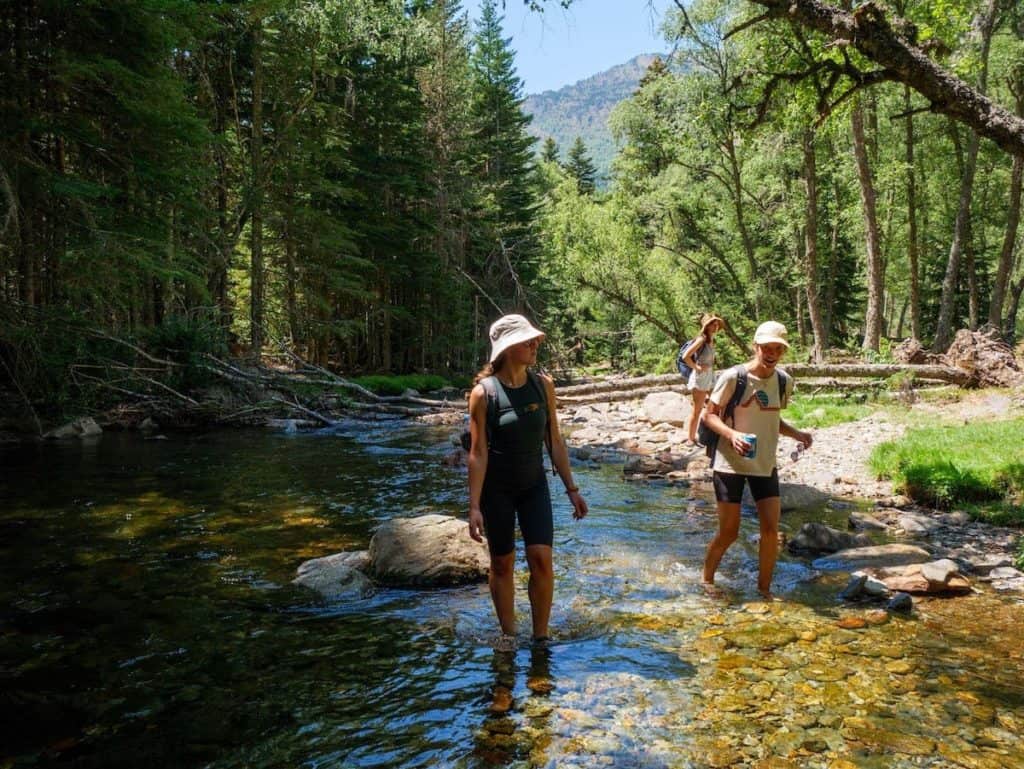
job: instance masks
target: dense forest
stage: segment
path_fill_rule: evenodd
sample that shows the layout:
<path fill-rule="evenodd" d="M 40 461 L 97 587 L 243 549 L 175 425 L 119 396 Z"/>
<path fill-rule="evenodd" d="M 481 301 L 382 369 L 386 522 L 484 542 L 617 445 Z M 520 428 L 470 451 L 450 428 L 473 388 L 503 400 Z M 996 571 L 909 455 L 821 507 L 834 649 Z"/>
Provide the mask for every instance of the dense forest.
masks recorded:
<path fill-rule="evenodd" d="M 756 320 L 773 317 L 791 324 L 800 355 L 820 359 L 831 349 L 865 350 L 869 358 L 885 358 L 890 340 L 910 335 L 942 350 L 958 327 L 992 324 L 1009 340 L 1015 336 L 1024 281 L 1018 227 L 1024 155 L 912 86 L 897 65 L 872 60 L 862 40 L 844 40 L 752 2 L 702 0 L 671 12 L 664 29 L 677 61 L 653 61 L 635 92 L 614 110 L 609 124 L 621 145 L 607 190 L 597 190 L 586 146 L 541 146 L 529 135 L 521 85 L 497 0 L 486 0 L 477 20 L 445 0 L 344 0 L 195 3 L 172 0 L 78 3 L 17 0 L 0 9 L 0 296 L 0 381 L 30 403 L 58 403 L 80 396 L 125 355 L 261 354 L 286 349 L 341 372 L 429 372 L 460 378 L 478 367 L 489 322 L 501 312 L 524 311 L 548 329 L 550 365 L 667 370 L 676 344 L 694 333 L 699 312 L 712 309 L 731 321 L 735 358 Z M 1024 13 L 1010 0 L 899 1 L 884 19 L 885 28 L 1009 112 L 1024 116 Z"/>

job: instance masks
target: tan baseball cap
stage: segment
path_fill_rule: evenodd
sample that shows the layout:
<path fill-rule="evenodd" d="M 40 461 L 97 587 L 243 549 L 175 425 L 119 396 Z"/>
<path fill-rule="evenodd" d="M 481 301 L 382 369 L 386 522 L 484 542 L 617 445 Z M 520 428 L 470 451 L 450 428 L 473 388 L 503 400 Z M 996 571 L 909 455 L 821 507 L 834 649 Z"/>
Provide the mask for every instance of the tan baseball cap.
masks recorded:
<path fill-rule="evenodd" d="M 776 321 L 766 321 L 757 327 L 754 337 L 754 343 L 759 345 L 768 344 L 781 344 L 789 349 L 789 344 L 787 340 L 787 329 L 783 324 Z"/>

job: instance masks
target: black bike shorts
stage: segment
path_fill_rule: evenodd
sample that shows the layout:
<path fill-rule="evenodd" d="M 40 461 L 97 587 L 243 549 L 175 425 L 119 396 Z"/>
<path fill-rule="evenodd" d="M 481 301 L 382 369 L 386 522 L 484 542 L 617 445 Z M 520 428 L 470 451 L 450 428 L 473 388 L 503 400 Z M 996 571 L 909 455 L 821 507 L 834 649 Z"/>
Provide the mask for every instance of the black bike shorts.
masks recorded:
<path fill-rule="evenodd" d="M 524 545 L 553 545 L 553 515 L 547 478 L 542 472 L 538 482 L 523 490 L 513 490 L 485 482 L 481 497 L 481 510 L 490 554 L 496 556 L 506 555 L 515 549 L 515 525 L 517 514 Z"/>
<path fill-rule="evenodd" d="M 713 482 L 717 502 L 740 503 L 742 499 L 744 484 L 749 482 L 752 497 L 755 501 L 780 496 L 780 490 L 777 467 L 770 476 L 757 476 L 714 471 L 713 476 Z"/>

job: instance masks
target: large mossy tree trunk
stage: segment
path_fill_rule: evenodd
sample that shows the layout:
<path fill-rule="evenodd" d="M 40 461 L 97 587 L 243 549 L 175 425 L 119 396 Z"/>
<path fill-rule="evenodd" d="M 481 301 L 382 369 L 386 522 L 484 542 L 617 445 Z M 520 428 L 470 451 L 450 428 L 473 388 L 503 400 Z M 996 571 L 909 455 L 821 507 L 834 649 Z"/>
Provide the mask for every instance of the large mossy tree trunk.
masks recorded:
<path fill-rule="evenodd" d="M 250 337 L 251 353 L 259 361 L 264 339 L 264 284 L 263 241 L 263 178 L 262 155 L 263 123 L 262 22 L 257 18 L 252 31 L 252 118 L 250 151 L 251 155 L 251 213 L 250 226 L 251 244 L 250 277 Z"/>

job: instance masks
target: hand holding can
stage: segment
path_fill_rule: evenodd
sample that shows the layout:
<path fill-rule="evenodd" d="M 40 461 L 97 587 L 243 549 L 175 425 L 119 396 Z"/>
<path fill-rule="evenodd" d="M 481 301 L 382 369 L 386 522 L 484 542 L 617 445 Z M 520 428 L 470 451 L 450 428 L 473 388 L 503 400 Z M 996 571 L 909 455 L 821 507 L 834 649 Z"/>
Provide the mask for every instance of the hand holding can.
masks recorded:
<path fill-rule="evenodd" d="M 756 456 L 757 444 L 757 436 L 754 434 L 743 434 L 743 441 L 750 447 L 745 451 L 743 455 L 745 458 L 752 459 Z"/>

